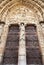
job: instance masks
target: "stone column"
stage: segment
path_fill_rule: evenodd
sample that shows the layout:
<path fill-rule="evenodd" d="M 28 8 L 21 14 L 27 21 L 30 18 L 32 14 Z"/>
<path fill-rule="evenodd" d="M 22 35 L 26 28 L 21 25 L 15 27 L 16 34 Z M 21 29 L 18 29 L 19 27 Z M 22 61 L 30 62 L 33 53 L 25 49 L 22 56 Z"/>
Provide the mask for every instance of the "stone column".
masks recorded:
<path fill-rule="evenodd" d="M 2 43 L 1 38 L 3 33 L 4 25 L 2 22 L 0 25 L 0 62 L 1 60 L 1 55 L 2 49 L 1 46 L 2 44 L 1 41 Z"/>
<path fill-rule="evenodd" d="M 18 61 L 18 65 L 26 65 L 26 50 L 25 37 L 25 28 L 24 24 L 21 24 L 20 27 L 20 35 L 19 46 L 19 50 Z"/>
<path fill-rule="evenodd" d="M 41 27 L 43 35 L 44 38 L 44 23 L 41 23 Z"/>
<path fill-rule="evenodd" d="M 40 49 L 42 53 L 42 57 L 43 65 L 44 65 L 44 37 L 43 37 L 41 28 L 40 24 L 37 24 L 37 30 L 38 34 L 39 44 L 41 49 Z"/>
<path fill-rule="evenodd" d="M 1 63 L 3 58 L 3 54 L 5 49 L 6 42 L 8 30 L 8 25 L 6 25 L 8 24 L 4 25 L 3 33 L 1 37 L 1 41 L 0 48 L 0 65 Z"/>

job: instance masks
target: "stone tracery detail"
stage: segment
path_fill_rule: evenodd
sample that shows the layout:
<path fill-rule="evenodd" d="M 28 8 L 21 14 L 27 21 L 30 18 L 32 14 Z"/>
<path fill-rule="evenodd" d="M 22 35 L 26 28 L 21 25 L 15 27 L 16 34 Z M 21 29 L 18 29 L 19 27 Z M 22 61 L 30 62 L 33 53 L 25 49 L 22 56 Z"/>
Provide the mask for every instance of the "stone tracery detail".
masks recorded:
<path fill-rule="evenodd" d="M 44 15 L 43 17 L 44 11 L 44 4 L 43 0 L 0 0 L 0 20 L 4 21 L 6 24 L 6 25 L 11 24 L 13 24 L 18 23 L 18 24 L 23 22 L 23 23 L 27 24 L 27 23 L 31 24 L 29 23 L 34 24 L 35 24 L 39 26 L 38 22 L 39 24 L 39 21 L 44 20 Z M 44 35 L 44 25 L 42 25 L 42 30 Z M 43 43 L 42 39 L 41 41 L 42 41 L 40 44 L 42 47 L 41 43 Z M 43 58 L 44 60 L 44 56 L 43 54 Z M 1 40 L 5 42 L 4 43 L 6 42 L 3 40 Z M 1 28 L 0 30 L 2 31 Z M 44 51 L 44 48 L 42 48 L 43 49 Z M 44 55 L 44 52 L 42 52 L 43 53 Z M 38 32 L 40 32 L 39 30 Z M 1 36 L 1 32 L 0 34 Z M 6 28 L 6 27 L 5 26 L 5 28 Z M 7 30 L 6 29 L 6 31 L 7 31 Z M 6 37 L 6 36 L 5 35 L 5 37 Z M 3 39 L 4 39 L 4 38 L 3 37 Z M 43 44 L 43 46 L 44 46 L 44 45 Z"/>
<path fill-rule="evenodd" d="M 38 15 L 38 11 L 40 14 L 39 15 L 41 20 L 42 20 L 43 12 L 41 11 L 44 11 L 44 10 L 40 9 L 42 8 L 41 5 L 41 1 L 37 1 L 33 0 L 35 1 L 31 0 L 23 0 L 23 2 L 22 4 L 22 0 L 15 0 L 17 1 L 13 0 L 7 0 L 9 1 L 5 0 L 7 1 L 7 7 L 6 5 L 2 7 L 2 10 L 0 10 L 0 15 L 1 13 L 0 17 L 3 18 L 3 14 L 13 6 L 14 3 L 16 8 L 16 3 L 19 4 L 17 3 L 21 4 L 20 3 L 25 6 L 27 7 L 29 6 L 30 7 L 28 8 L 34 9 L 36 9 L 32 11 L 35 11 Z M 44 6 L 43 3 L 42 6 Z M 1 7 L 0 6 L 0 8 L 1 8 Z M 3 9 L 3 7 L 4 7 L 4 8 Z M 6 14 L 7 14 L 7 13 L 6 12 Z M 6 17 L 6 16 L 5 15 L 5 17 Z M 27 5 L 28 5 L 28 6 L 27 6 Z"/>
<path fill-rule="evenodd" d="M 6 19 L 11 22 L 13 21 L 16 22 L 25 22 L 29 23 L 29 20 L 31 22 L 32 21 L 33 22 L 38 21 L 37 14 L 36 16 L 34 12 L 31 11 L 33 10 L 29 10 L 31 9 L 24 7 L 26 6 L 19 6 L 16 8 L 13 7 L 8 14 Z M 15 9 L 14 10 L 14 11 L 11 10 Z"/>

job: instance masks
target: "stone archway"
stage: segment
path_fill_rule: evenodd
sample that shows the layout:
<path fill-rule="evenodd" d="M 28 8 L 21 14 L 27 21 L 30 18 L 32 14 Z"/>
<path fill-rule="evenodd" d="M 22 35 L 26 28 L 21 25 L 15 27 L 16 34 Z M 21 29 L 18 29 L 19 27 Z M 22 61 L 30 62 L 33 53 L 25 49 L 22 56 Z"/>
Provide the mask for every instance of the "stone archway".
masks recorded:
<path fill-rule="evenodd" d="M 20 5 L 16 6 L 15 8 L 15 6 L 8 11 L 8 15 L 7 15 L 5 20 L 6 22 L 6 24 L 16 23 L 20 24 L 21 23 L 26 23 L 24 24 L 31 23 L 37 24 L 39 20 L 39 19 L 36 13 L 34 12 L 33 11 L 30 7 L 30 9 L 27 7 L 23 5 Z"/>
<path fill-rule="evenodd" d="M 5 43 L 6 41 L 7 32 L 8 32 L 8 25 L 10 25 L 10 24 L 15 24 L 15 23 L 18 23 L 20 25 L 20 23 L 24 23 L 25 24 L 29 23 L 30 24 L 31 23 L 31 24 L 36 24 L 39 27 L 39 21 L 43 20 L 43 10 L 42 7 L 38 4 L 38 2 L 36 1 L 35 0 L 33 1 L 33 0 L 10 0 L 11 2 L 7 2 L 7 4 L 6 3 L 4 4 L 2 3 L 3 5 L 5 5 L 4 7 L 2 6 L 2 8 L 0 12 L 0 20 L 5 22 L 4 32 L 2 36 L 2 43 L 4 46 L 1 46 L 1 47 L 4 47 L 2 48 L 3 51 L 1 52 L 1 60 L 2 60 L 3 52 L 4 50 L 3 49 L 5 49 L 5 46 L 6 44 Z M 42 45 L 40 41 L 41 48 L 42 47 Z M 44 53 L 43 53 L 43 59 L 44 59 Z M 42 53 L 44 49 L 42 48 Z M 40 30 L 38 31 L 39 32 Z M 4 36 L 5 35 L 5 37 Z M 7 1 L 7 0 L 6 0 Z M 9 0 L 8 1 L 9 1 Z M 6 4 L 6 5 L 5 5 Z M 6 29 L 7 29 L 7 30 Z M 6 33 L 5 32 L 6 32 Z M 5 34 L 4 34 L 5 33 Z M 40 40 L 40 39 L 39 39 Z"/>

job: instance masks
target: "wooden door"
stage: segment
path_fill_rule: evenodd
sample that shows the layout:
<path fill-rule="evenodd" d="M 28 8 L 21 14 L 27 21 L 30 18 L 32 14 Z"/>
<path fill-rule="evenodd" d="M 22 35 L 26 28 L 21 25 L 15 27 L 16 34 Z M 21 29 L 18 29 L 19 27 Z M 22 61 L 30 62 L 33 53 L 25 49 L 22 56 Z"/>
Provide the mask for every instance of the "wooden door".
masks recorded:
<path fill-rule="evenodd" d="M 42 60 L 40 48 L 38 38 L 36 27 L 35 25 L 27 25 L 26 28 L 26 52 L 27 56 L 26 54 L 27 62 L 28 65 L 33 64 L 31 65 L 36 64 L 34 65 L 38 64 L 36 65 L 42 65 Z"/>
<path fill-rule="evenodd" d="M 3 62 L 4 65 L 8 64 L 9 65 L 17 65 L 18 63 L 18 54 L 19 42 L 19 26 L 17 25 L 11 25 L 9 28 L 8 34 L 7 38 L 6 45 L 4 53 Z"/>

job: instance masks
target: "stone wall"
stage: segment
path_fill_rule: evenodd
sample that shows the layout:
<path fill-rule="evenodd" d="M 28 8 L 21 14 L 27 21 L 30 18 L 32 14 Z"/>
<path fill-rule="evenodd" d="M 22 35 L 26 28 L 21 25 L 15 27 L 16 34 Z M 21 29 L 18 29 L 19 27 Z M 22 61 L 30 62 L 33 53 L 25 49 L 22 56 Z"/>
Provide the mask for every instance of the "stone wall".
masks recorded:
<path fill-rule="evenodd" d="M 17 0 L 15 1 L 15 0 L 11 0 L 11 3 L 10 0 L 7 1 L 7 0 L 2 2 L 2 4 L 0 4 L 0 19 L 1 21 L 0 22 L 2 22 L 2 21 L 5 23 L 3 27 L 1 27 L 3 25 L 3 22 L 2 25 L 0 24 L 0 30 L 1 32 L 0 32 L 0 63 L 2 61 L 2 58 L 3 58 L 3 53 L 5 48 L 6 40 L 7 39 L 8 29 L 9 29 L 10 24 L 19 24 L 20 25 L 20 23 L 24 23 L 26 25 L 26 24 L 35 24 L 37 26 L 38 39 L 39 39 L 40 47 L 42 54 L 43 65 L 44 65 L 44 24 L 42 24 L 42 27 L 39 22 L 44 20 L 44 16 L 43 15 L 44 14 L 43 12 L 44 12 L 44 5 L 43 5 L 44 3 L 42 1 L 39 0 L 39 1 L 37 0 L 32 1 L 32 0 L 29 1 L 29 0 L 23 0 L 23 1 L 22 0 L 21 1 L 20 0 Z M 40 3 L 38 4 L 38 3 Z M 9 3 L 8 3 L 9 2 Z M 5 3 L 5 4 L 4 4 Z M 6 3 L 7 3 L 7 4 Z M 42 4 L 41 4 L 42 3 Z M 6 4 L 6 5 L 5 5 Z M 2 6 L 1 6 L 2 5 Z"/>

